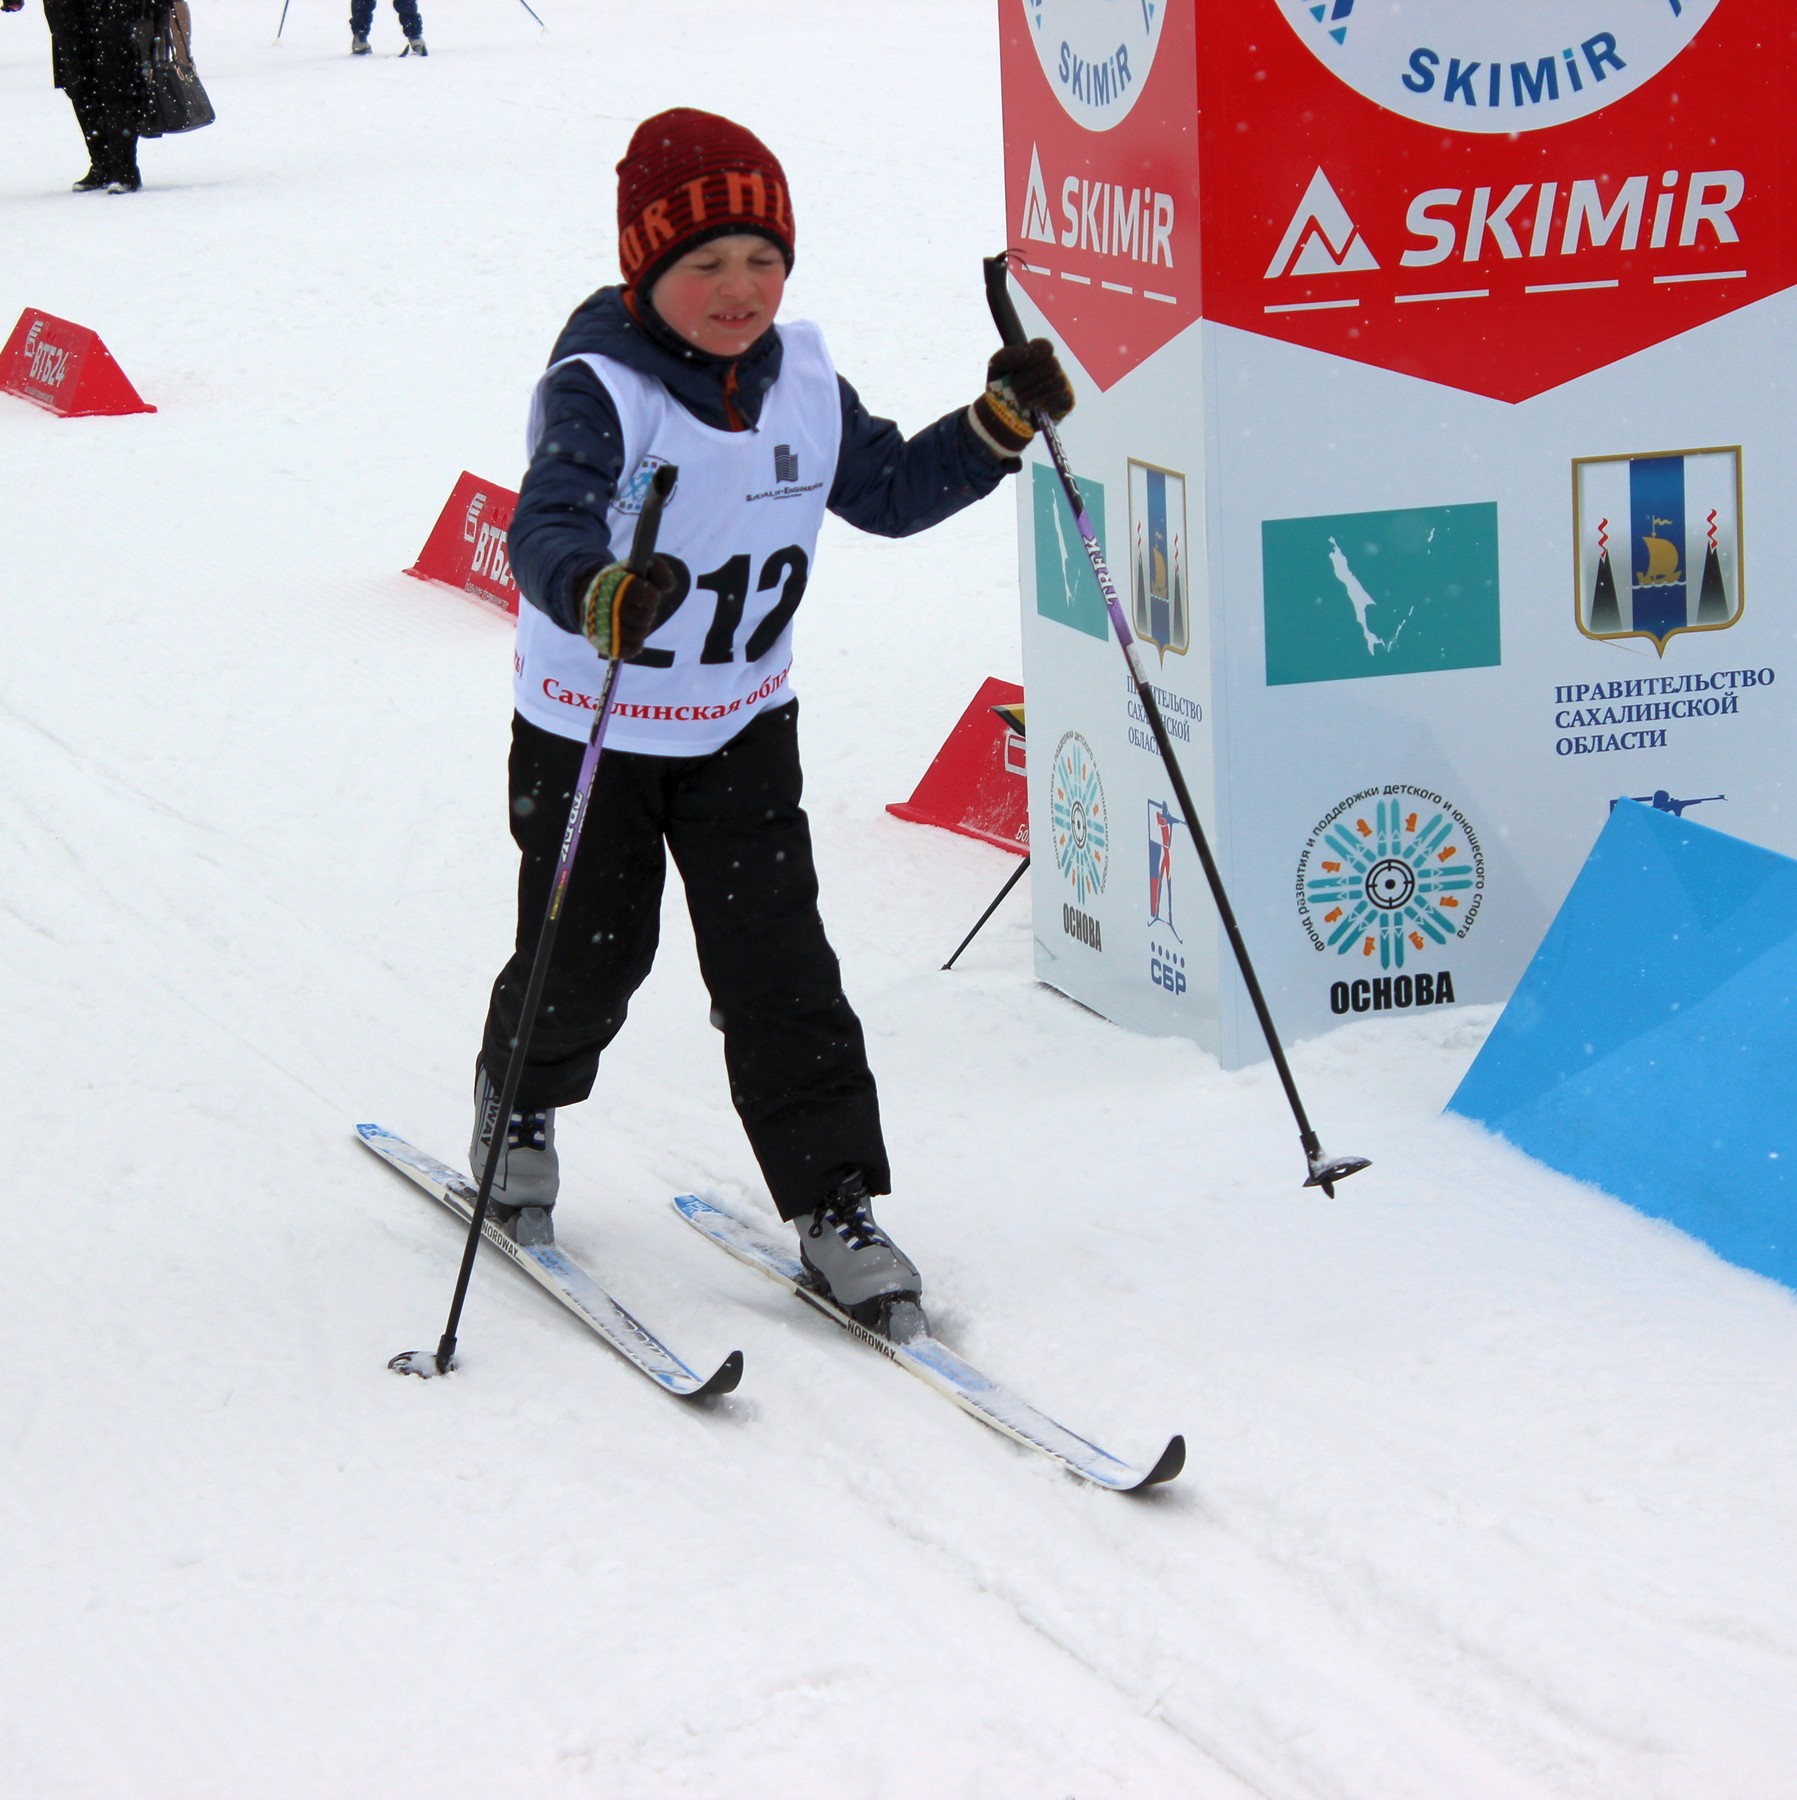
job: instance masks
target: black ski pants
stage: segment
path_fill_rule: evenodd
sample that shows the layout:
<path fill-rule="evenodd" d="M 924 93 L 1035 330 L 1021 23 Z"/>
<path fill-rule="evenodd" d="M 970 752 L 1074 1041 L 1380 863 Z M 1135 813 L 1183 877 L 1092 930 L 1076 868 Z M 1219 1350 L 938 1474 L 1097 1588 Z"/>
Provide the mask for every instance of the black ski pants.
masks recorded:
<path fill-rule="evenodd" d="M 889 1192 L 889 1168 L 861 1026 L 842 991 L 840 967 L 824 933 L 802 785 L 795 700 L 761 716 L 709 756 L 673 758 L 607 751 L 601 758 L 519 1091 L 520 1109 L 570 1105 L 590 1094 L 601 1054 L 623 1026 L 631 996 L 649 973 L 656 952 L 667 852 L 681 874 L 714 1024 L 722 1031 L 731 1095 L 777 1207 L 784 1219 L 813 1210 L 848 1169 L 860 1169 L 872 1194 Z M 510 764 L 511 830 L 521 852 L 516 949 L 494 984 L 481 1059 L 499 1084 L 513 1043 L 584 747 L 514 717 Z"/>
<path fill-rule="evenodd" d="M 151 16 L 147 0 L 65 0 L 65 4 L 45 9 L 51 24 L 55 80 L 67 93 L 86 143 L 92 169 L 107 178 L 127 179 L 137 174 L 136 145 L 145 99 L 133 26 Z"/>
<path fill-rule="evenodd" d="M 422 20 L 416 0 L 394 0 L 394 10 L 398 14 L 404 35 L 409 41 L 421 37 L 423 32 Z M 376 0 L 351 0 L 350 21 L 352 32 L 366 38 L 370 33 L 376 8 Z"/>

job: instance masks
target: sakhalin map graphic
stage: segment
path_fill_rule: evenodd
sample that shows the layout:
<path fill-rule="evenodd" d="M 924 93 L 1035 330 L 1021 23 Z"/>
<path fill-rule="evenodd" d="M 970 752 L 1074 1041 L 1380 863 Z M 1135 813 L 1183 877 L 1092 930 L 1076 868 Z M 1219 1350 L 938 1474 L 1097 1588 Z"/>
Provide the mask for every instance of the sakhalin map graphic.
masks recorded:
<path fill-rule="evenodd" d="M 1390 784 L 1348 796 L 1319 821 L 1307 841 L 1296 870 L 1299 919 L 1316 952 L 1360 959 L 1383 970 L 1400 970 L 1419 954 L 1467 937 L 1482 906 L 1486 869 L 1480 842 L 1463 812 L 1440 794 L 1405 784 Z"/>
<path fill-rule="evenodd" d="M 1268 686 L 1495 666 L 1501 661 L 1497 506 L 1486 502 L 1265 521 L 1261 527 L 1266 676 Z"/>

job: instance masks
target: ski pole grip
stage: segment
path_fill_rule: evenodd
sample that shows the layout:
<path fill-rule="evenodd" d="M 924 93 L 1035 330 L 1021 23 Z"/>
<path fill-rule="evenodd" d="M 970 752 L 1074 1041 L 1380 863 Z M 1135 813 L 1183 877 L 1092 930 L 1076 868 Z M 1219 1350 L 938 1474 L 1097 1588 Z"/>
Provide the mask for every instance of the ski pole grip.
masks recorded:
<path fill-rule="evenodd" d="M 654 470 L 633 537 L 626 566 L 637 576 L 648 576 L 650 562 L 654 557 L 663 507 L 677 480 L 678 467 L 664 462 Z"/>
<path fill-rule="evenodd" d="M 986 293 L 991 315 L 1005 345 L 1019 345 L 1027 342 L 1027 336 L 1008 289 L 1008 257 L 1002 254 L 983 259 Z"/>

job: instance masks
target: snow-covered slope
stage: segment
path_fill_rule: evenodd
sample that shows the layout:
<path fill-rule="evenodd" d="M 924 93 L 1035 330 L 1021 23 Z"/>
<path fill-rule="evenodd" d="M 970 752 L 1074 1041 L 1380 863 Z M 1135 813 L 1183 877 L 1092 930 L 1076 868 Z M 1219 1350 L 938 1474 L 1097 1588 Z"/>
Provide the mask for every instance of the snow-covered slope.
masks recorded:
<path fill-rule="evenodd" d="M 612 168 L 636 119 L 669 103 L 731 111 L 773 142 L 793 178 L 801 243 L 789 310 L 817 318 L 870 403 L 916 427 L 969 397 L 990 346 L 976 259 L 1001 241 L 995 31 L 990 0 L 790 0 L 782 8 L 539 0 L 547 36 L 510 0 L 428 0 L 429 62 L 401 61 L 390 11 L 358 64 L 337 9 L 295 0 L 277 51 L 277 0 L 209 0 L 196 43 L 220 125 L 144 151 L 141 197 L 68 196 L 83 159 L 36 11 L 0 18 L 0 328 L 28 303 L 96 326 L 159 414 L 67 422 L 0 398 L 0 1205 L 0 1794 L 46 1797 L 938 1796 L 1781 1799 L 1796 1788 L 1797 1303 L 1666 1230 L 1439 1115 L 1489 1016 L 1384 1021 L 1300 1047 L 1294 1062 L 1329 1143 L 1377 1160 L 1332 1203 L 1298 1188 L 1302 1162 L 1274 1080 L 1117 1030 L 1033 984 L 1023 904 L 1013 899 L 951 977 L 937 966 L 1010 866 L 996 851 L 887 819 L 983 675 L 1017 673 L 1011 508 L 1002 500 L 904 545 L 831 529 L 801 623 L 798 677 L 828 920 L 871 1037 L 901 1177 L 883 1214 L 924 1263 L 944 1336 L 1125 1456 L 1188 1433 L 1188 1474 L 1143 1502 L 1085 1489 L 980 1429 L 696 1238 L 666 1203 L 687 1187 L 766 1208 L 733 1116 L 681 912 L 592 1104 L 564 1115 L 563 1239 L 697 1362 L 745 1350 L 741 1392 L 701 1410 L 660 1397 L 507 1268 L 478 1270 L 454 1381 L 397 1381 L 386 1357 L 437 1339 L 460 1243 L 450 1222 L 355 1144 L 352 1122 L 374 1116 L 450 1157 L 463 1145 L 475 1034 L 512 922 L 503 796 L 510 635 L 495 613 L 401 577 L 461 467 L 515 479 L 527 389 L 567 309 L 613 271 Z"/>

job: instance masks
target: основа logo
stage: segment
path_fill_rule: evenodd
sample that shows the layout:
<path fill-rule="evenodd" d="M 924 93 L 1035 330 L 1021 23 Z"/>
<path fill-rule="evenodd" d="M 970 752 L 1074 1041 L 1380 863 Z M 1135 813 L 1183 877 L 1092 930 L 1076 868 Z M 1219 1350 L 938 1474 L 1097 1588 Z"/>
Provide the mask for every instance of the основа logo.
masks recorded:
<path fill-rule="evenodd" d="M 1090 745 L 1078 732 L 1065 733 L 1057 746 L 1051 769 L 1050 811 L 1057 867 L 1072 887 L 1080 906 L 1086 906 L 1105 888 L 1109 859 L 1108 827 L 1102 783 Z"/>
<path fill-rule="evenodd" d="M 1144 88 L 1160 38 L 1168 0 L 1021 0 L 1045 76 L 1067 114 L 1085 129 L 1096 132 L 1110 130 L 1127 116 Z"/>
<path fill-rule="evenodd" d="M 1362 95 L 1394 113 L 1447 130 L 1493 133 L 1528 132 L 1596 113 L 1660 73 L 1686 48 L 1715 12 L 1718 0 L 1277 0 L 1295 33 L 1330 71 Z"/>
<path fill-rule="evenodd" d="M 1355 957 L 1382 970 L 1402 970 L 1415 954 L 1467 937 L 1483 902 L 1486 869 L 1479 841 L 1464 813 L 1437 793 L 1408 784 L 1396 783 L 1348 796 L 1317 824 L 1305 845 L 1297 870 L 1300 921 L 1316 952 Z"/>

